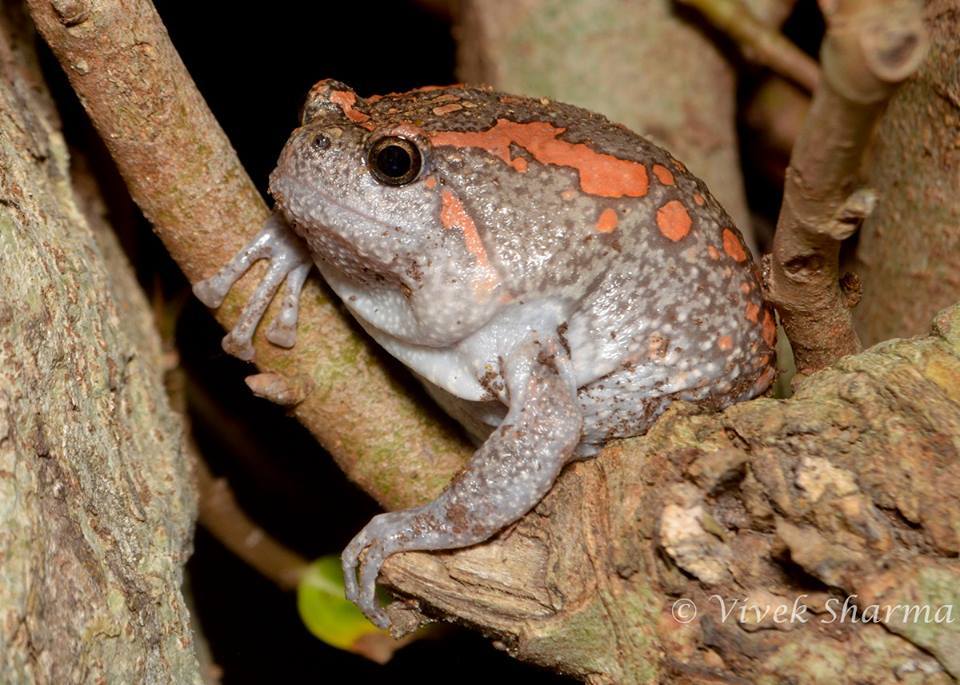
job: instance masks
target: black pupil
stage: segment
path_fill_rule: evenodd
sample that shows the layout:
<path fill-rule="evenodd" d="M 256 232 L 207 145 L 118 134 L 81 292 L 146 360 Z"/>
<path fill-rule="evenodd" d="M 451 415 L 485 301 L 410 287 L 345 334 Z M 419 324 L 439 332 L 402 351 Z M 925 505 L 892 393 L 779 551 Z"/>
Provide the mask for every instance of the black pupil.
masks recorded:
<path fill-rule="evenodd" d="M 376 160 L 378 169 L 385 175 L 392 178 L 400 178 L 406 175 L 411 169 L 413 163 L 409 152 L 404 148 L 398 145 L 387 145 L 378 151 Z"/>

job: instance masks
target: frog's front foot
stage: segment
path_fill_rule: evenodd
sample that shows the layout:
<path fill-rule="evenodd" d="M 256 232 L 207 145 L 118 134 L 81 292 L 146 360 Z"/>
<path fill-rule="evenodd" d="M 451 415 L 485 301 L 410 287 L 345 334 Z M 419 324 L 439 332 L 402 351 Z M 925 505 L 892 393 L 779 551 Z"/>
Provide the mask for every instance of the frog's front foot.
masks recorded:
<path fill-rule="evenodd" d="M 281 283 L 287 282 L 281 305 L 281 310 L 267 331 L 267 338 L 274 344 L 288 348 L 294 346 L 300 293 L 313 262 L 306 248 L 278 214 L 274 212 L 261 231 L 215 275 L 194 285 L 193 292 L 207 307 L 218 308 L 233 285 L 256 261 L 268 258 L 270 265 L 265 275 L 245 305 L 236 323 L 223 339 L 222 344 L 224 350 L 237 357 L 249 361 L 255 356 L 251 338 Z"/>

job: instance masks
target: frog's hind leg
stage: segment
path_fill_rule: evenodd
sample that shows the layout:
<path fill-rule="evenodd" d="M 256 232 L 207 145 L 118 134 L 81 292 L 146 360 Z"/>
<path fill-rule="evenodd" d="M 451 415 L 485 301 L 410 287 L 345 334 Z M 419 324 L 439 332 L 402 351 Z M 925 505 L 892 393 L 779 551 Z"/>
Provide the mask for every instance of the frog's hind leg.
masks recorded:
<path fill-rule="evenodd" d="M 523 355 L 519 364 L 508 364 L 507 384 L 511 394 L 511 408 L 505 419 L 473 456 L 464 469 L 435 501 L 420 507 L 378 515 L 351 541 L 342 556 L 347 597 L 353 601 L 379 626 L 387 628 L 390 622 L 375 600 L 375 585 L 382 563 L 391 554 L 403 551 L 459 548 L 482 542 L 532 509 L 550 488 L 565 463 L 569 461 L 580 438 L 582 421 L 568 356 L 556 340 Z"/>
<path fill-rule="evenodd" d="M 210 308 L 218 308 L 234 283 L 258 260 L 269 259 L 270 267 L 245 305 L 237 322 L 224 338 L 222 344 L 225 351 L 246 361 L 254 357 L 252 339 L 255 329 L 263 317 L 279 286 L 286 280 L 287 285 L 279 314 L 267 332 L 268 339 L 275 344 L 285 347 L 292 347 L 294 343 L 300 293 L 312 264 L 310 256 L 306 248 L 278 214 L 274 213 L 258 234 L 215 275 L 194 285 L 193 293 Z"/>

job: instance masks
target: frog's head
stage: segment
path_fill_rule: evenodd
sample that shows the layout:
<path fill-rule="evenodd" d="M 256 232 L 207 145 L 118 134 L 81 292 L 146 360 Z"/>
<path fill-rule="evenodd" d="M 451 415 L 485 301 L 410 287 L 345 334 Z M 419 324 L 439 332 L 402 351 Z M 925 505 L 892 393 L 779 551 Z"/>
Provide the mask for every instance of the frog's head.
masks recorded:
<path fill-rule="evenodd" d="M 490 317 L 502 298 L 500 277 L 485 254 L 475 225 L 461 201 L 435 172 L 436 161 L 421 111 L 416 96 L 399 95 L 364 100 L 340 81 L 324 80 L 312 87 L 304 108 L 302 122 L 288 140 L 270 180 L 270 192 L 287 219 L 307 242 L 316 260 L 344 284 L 338 291 L 350 290 L 355 311 L 364 307 L 353 294 L 377 291 L 379 298 L 402 296 L 419 332 L 415 335 L 390 331 L 402 338 L 418 337 L 429 344 L 445 344 L 471 333 Z M 382 329 L 387 323 L 369 321 Z"/>

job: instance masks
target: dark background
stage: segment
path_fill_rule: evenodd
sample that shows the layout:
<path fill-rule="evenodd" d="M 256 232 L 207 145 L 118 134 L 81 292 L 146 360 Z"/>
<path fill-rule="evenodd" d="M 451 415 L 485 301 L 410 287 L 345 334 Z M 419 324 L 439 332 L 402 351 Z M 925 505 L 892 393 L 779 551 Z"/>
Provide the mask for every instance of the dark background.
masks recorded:
<path fill-rule="evenodd" d="M 449 15 L 409 1 L 334 3 L 275 0 L 238 9 L 234 4 L 154 0 L 185 63 L 256 185 L 265 193 L 267 177 L 287 136 L 295 126 L 304 95 L 315 81 L 329 76 L 345 82 L 363 96 L 455 81 L 455 48 Z M 186 380 L 191 423 L 199 446 L 215 475 L 226 476 L 244 509 L 273 536 L 309 559 L 338 552 L 377 511 L 376 504 L 349 482 L 308 433 L 277 406 L 252 396 L 242 380 L 256 369 L 221 352 L 219 341 L 224 332 L 189 292 L 188 285 L 128 196 L 106 153 L 54 61 L 41 45 L 45 67 L 63 116 L 65 133 L 77 158 L 84 157 L 102 182 L 112 221 L 149 297 L 175 313 L 177 346 Z M 308 634 L 297 616 L 294 594 L 280 591 L 198 527 L 193 557 L 188 566 L 188 582 L 200 627 L 227 684 L 275 682 L 341 682 L 340 674 L 363 681 L 439 683 L 488 683 L 497 678 L 534 684 L 573 682 L 512 660 L 479 635 L 454 629 L 402 649 L 386 667 L 327 646 Z M 775 221 L 780 188 L 751 164 L 753 150 L 744 149 L 748 195 L 759 223 Z M 813 54 L 823 31 L 815 5 L 802 2 L 784 32 Z M 744 64 L 741 97 L 747 99 L 761 74 Z"/>

